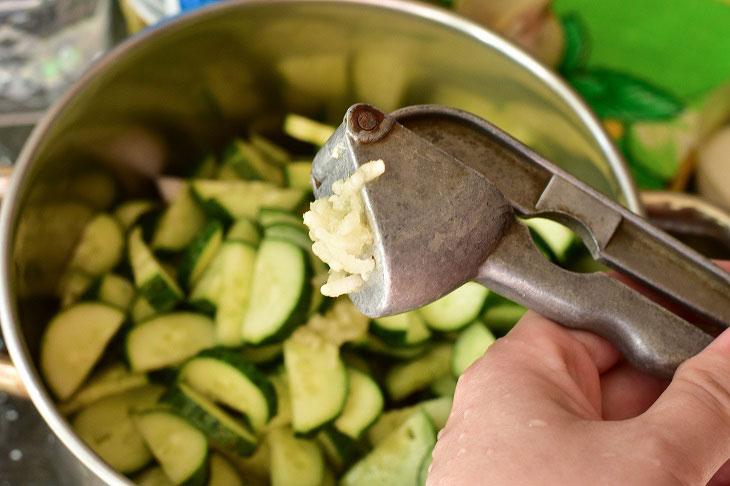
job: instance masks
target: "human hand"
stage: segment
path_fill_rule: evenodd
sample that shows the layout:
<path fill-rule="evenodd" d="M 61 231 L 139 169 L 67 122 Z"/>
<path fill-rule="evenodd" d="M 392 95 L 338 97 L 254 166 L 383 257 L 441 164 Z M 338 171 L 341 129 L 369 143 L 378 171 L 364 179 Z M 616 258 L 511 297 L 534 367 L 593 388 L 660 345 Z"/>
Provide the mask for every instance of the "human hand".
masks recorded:
<path fill-rule="evenodd" d="M 730 484 L 730 466 L 720 468 L 730 456 L 730 330 L 723 333 L 702 352 L 681 365 L 670 383 L 647 376 L 630 367 L 609 342 L 588 332 L 566 328 L 529 311 L 508 335 L 498 341 L 459 378 L 450 419 L 442 431 L 433 454 L 434 461 L 427 480 L 427 486 L 537 484 L 544 485 L 705 485 L 709 482 L 714 486 Z M 720 262 L 721 266 L 730 271 L 730 262 Z"/>

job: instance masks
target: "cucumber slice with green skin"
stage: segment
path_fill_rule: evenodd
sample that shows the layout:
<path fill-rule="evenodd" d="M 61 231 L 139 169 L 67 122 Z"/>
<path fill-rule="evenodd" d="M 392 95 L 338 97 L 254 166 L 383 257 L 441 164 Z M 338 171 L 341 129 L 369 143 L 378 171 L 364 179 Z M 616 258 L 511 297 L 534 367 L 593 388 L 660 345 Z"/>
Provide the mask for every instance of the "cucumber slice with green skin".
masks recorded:
<path fill-rule="evenodd" d="M 421 345 L 428 341 L 431 337 L 432 333 L 421 316 L 416 310 L 404 313 L 382 318 L 375 319 L 371 324 L 371 332 L 387 345 L 396 347 Z"/>
<path fill-rule="evenodd" d="M 89 405 L 106 397 L 124 392 L 128 390 L 148 384 L 149 380 L 146 374 L 142 373 L 132 373 L 121 363 L 117 363 L 100 370 L 90 377 L 87 383 L 72 396 L 68 401 L 62 402 L 57 405 L 58 410 L 64 415 L 68 416 Z"/>
<path fill-rule="evenodd" d="M 154 385 L 149 385 L 116 395 L 109 396 L 90 405 L 77 414 L 72 421 L 72 426 L 84 442 L 105 461 L 116 470 L 123 473 L 135 472 L 148 464 L 152 457 L 149 450 L 137 430 L 130 415 L 137 408 L 142 408 L 152 406 L 164 391 L 162 387 Z"/>
<path fill-rule="evenodd" d="M 271 486 L 290 486 L 294 485 L 309 486 L 317 486 L 323 482 L 325 466 L 321 450 L 314 441 L 295 437 L 290 427 L 280 427 L 270 431 L 267 438 L 271 449 Z"/>
<path fill-rule="evenodd" d="M 130 311 L 130 315 L 134 323 L 138 324 L 149 319 L 154 316 L 158 315 L 160 313 L 141 295 L 137 295 L 131 304 Z"/>
<path fill-rule="evenodd" d="M 58 295 L 60 299 L 62 308 L 69 307 L 81 299 L 86 297 L 87 292 L 94 287 L 95 278 L 84 271 L 75 269 L 71 269 L 65 272 L 59 283 Z"/>
<path fill-rule="evenodd" d="M 83 302 L 63 310 L 53 318 L 43 333 L 40 346 L 40 362 L 43 375 L 49 387 L 60 401 L 69 398 L 79 387 L 102 355 L 106 347 L 123 323 L 125 316 L 119 309 L 97 302 Z"/>
<path fill-rule="evenodd" d="M 148 469 L 137 475 L 133 479 L 134 483 L 139 486 L 174 486 L 174 484 L 165 474 L 161 467 L 156 466 Z"/>
<path fill-rule="evenodd" d="M 283 352 L 283 346 L 281 342 L 268 345 L 260 346 L 251 346 L 243 347 L 240 351 L 241 355 L 248 361 L 254 364 L 262 364 L 269 363 L 280 358 Z"/>
<path fill-rule="evenodd" d="M 481 356 L 485 353 L 488 347 L 495 342 L 495 337 L 481 321 L 476 321 L 460 332 L 454 345 L 451 364 L 451 371 L 454 376 L 458 377 Z"/>
<path fill-rule="evenodd" d="M 211 445 L 232 451 L 241 456 L 249 456 L 255 451 L 258 441 L 256 436 L 246 428 L 244 424 L 233 418 L 211 400 L 184 383 L 179 383 L 176 387 L 169 389 L 161 399 L 162 402 L 169 404 L 176 412 L 205 433 Z"/>
<path fill-rule="evenodd" d="M 272 142 L 267 138 L 257 133 L 252 133 L 249 138 L 250 144 L 260 153 L 265 157 L 268 162 L 278 166 L 284 166 L 292 158 L 288 151 Z"/>
<path fill-rule="evenodd" d="M 274 207 L 286 210 L 293 210 L 299 207 L 307 196 L 303 190 L 288 188 L 281 188 L 267 182 L 236 180 L 229 181 L 221 180 L 207 180 L 200 179 L 192 181 L 191 185 L 193 193 L 205 210 L 213 217 L 222 217 L 228 220 L 234 220 L 245 217 L 254 220 L 261 207 Z"/>
<path fill-rule="evenodd" d="M 166 475 L 175 485 L 194 486 L 202 486 L 205 482 L 208 470 L 208 445 L 205 435 L 188 421 L 170 410 L 164 409 L 154 409 L 137 413 L 133 416 L 135 423 L 145 442 L 163 469 Z"/>
<path fill-rule="evenodd" d="M 182 250 L 190 244 L 205 224 L 205 215 L 192 196 L 189 187 L 185 185 L 172 202 L 165 210 L 157 224 L 150 246 L 154 251 L 175 252 Z"/>
<path fill-rule="evenodd" d="M 284 169 L 287 186 L 290 187 L 299 189 L 310 192 L 313 190 L 310 177 L 312 166 L 312 160 L 304 160 L 302 161 L 294 161 L 287 164 Z"/>
<path fill-rule="evenodd" d="M 369 334 L 363 344 L 363 345 L 366 350 L 372 353 L 387 356 L 398 360 L 409 361 L 417 358 L 425 354 L 430 348 L 429 344 L 425 343 L 417 346 L 401 347 L 395 347 L 389 346 L 376 337 Z"/>
<path fill-rule="evenodd" d="M 134 299 L 136 291 L 133 284 L 127 279 L 114 273 L 107 273 L 98 279 L 95 285 L 89 288 L 83 297 L 90 300 L 98 300 L 102 302 L 126 311 Z"/>
<path fill-rule="evenodd" d="M 484 306 L 489 290 L 481 285 L 474 282 L 468 282 L 449 294 L 434 302 L 423 307 L 418 310 L 429 326 L 436 331 L 447 332 L 458 331 L 476 319 Z"/>
<path fill-rule="evenodd" d="M 407 363 L 396 365 L 388 371 L 385 377 L 385 386 L 390 397 L 396 401 L 400 400 L 419 390 L 427 387 L 437 379 L 450 372 L 453 348 L 452 344 L 439 344 L 423 356 Z"/>
<path fill-rule="evenodd" d="M 218 452 L 223 454 L 234 464 L 244 477 L 248 484 L 255 486 L 268 486 L 270 483 L 270 450 L 269 441 L 264 438 L 254 453 L 254 454 L 248 457 L 242 457 L 225 450 L 219 450 Z"/>
<path fill-rule="evenodd" d="M 275 208 L 267 208 L 265 207 L 260 209 L 257 218 L 259 225 L 265 229 L 267 227 L 279 224 L 288 224 L 302 229 L 306 234 L 308 230 L 304 226 L 302 217 L 290 212 Z"/>
<path fill-rule="evenodd" d="M 78 269 L 92 275 L 99 275 L 112 269 L 118 264 L 122 257 L 124 245 L 124 237 L 121 226 L 113 216 L 102 212 L 88 222 L 83 231 L 69 263 L 69 269 Z"/>
<path fill-rule="evenodd" d="M 210 153 L 201 158 L 199 163 L 188 173 L 187 178 L 210 178 L 214 177 L 217 171 L 218 167 L 215 155 Z"/>
<path fill-rule="evenodd" d="M 209 464 L 209 477 L 207 485 L 210 486 L 244 486 L 245 483 L 238 472 L 232 464 L 220 454 L 214 453 L 210 455 Z"/>
<path fill-rule="evenodd" d="M 382 392 L 376 382 L 368 375 L 352 368 L 347 368 L 349 394 L 343 410 L 334 422 L 334 428 L 353 439 L 359 439 L 363 432 L 375 422 L 382 412 L 384 404 Z"/>
<path fill-rule="evenodd" d="M 230 167 L 240 178 L 248 180 L 262 180 L 280 186 L 284 186 L 284 175 L 280 167 L 271 163 L 256 149 L 251 144 L 247 143 L 240 139 L 236 139 L 228 145 L 224 151 L 222 165 Z"/>
<path fill-rule="evenodd" d="M 137 227 L 131 231 L 128 241 L 129 258 L 134 276 L 135 284 L 139 290 L 139 294 L 143 296 L 153 308 L 160 312 L 164 312 L 173 308 L 183 297 L 183 292 L 177 284 L 164 269 L 154 256 L 149 248 L 142 239 L 141 229 Z"/>
<path fill-rule="evenodd" d="M 265 238 L 260 244 L 255 261 L 252 286 L 249 303 L 242 327 L 242 337 L 245 342 L 253 344 L 262 344 L 283 339 L 290 334 L 294 327 L 306 319 L 311 297 L 310 273 L 305 252 L 296 245 L 288 241 L 270 238 Z"/>
<path fill-rule="evenodd" d="M 214 257 L 222 241 L 223 235 L 223 225 L 218 221 L 214 220 L 209 222 L 205 225 L 186 249 L 178 267 L 178 281 L 182 287 L 187 289 L 191 288 L 200 277 L 207 266 Z"/>
<path fill-rule="evenodd" d="M 577 239 L 576 235 L 570 229 L 559 223 L 549 219 L 536 217 L 524 220 L 524 223 L 532 230 L 538 234 L 559 262 L 565 262 Z"/>
<path fill-rule="evenodd" d="M 421 461 L 419 468 L 418 478 L 417 482 L 418 486 L 426 486 L 427 477 L 433 460 L 433 448 L 425 453 Z"/>
<path fill-rule="evenodd" d="M 425 454 L 433 448 L 436 442 L 436 436 L 430 419 L 424 411 L 420 410 L 412 415 L 399 427 L 386 437 L 366 456 L 354 465 L 342 478 L 340 484 L 346 486 L 379 484 L 386 485 L 417 485 L 421 463 Z"/>
<path fill-rule="evenodd" d="M 189 385 L 196 390 L 215 401 L 223 404 L 242 413 L 255 430 L 260 430 L 276 414 L 277 408 L 276 392 L 273 386 L 263 374 L 254 366 L 234 351 L 223 348 L 215 348 L 203 352 L 186 362 L 181 368 L 178 375 L 178 380 Z"/>
<path fill-rule="evenodd" d="M 296 139 L 322 147 L 335 131 L 335 127 L 330 126 L 297 114 L 291 113 L 285 117 L 283 125 L 283 131 L 288 135 Z"/>
<path fill-rule="evenodd" d="M 333 469 L 339 473 L 343 471 L 355 462 L 358 458 L 362 456 L 362 451 L 360 445 L 352 438 L 340 432 L 331 426 L 327 426 L 322 431 L 317 434 L 316 439 L 322 448 L 326 461 Z"/>
<path fill-rule="evenodd" d="M 118 221 L 125 232 L 135 225 L 143 214 L 157 208 L 157 204 L 153 201 L 149 200 L 129 200 L 118 205 L 114 210 L 113 214 Z"/>
<path fill-rule="evenodd" d="M 221 288 L 218 297 L 215 319 L 216 323 L 216 342 L 221 345 L 232 347 L 242 345 L 242 325 L 247 311 L 252 290 L 252 282 L 257 251 L 248 244 L 237 241 L 227 241 L 222 249 L 220 257 L 223 261 L 221 271 Z"/>
<path fill-rule="evenodd" d="M 528 309 L 518 304 L 507 301 L 503 303 L 488 304 L 481 318 L 492 331 L 501 334 L 505 334 L 520 320 Z"/>
<path fill-rule="evenodd" d="M 306 327 L 301 327 L 284 344 L 284 361 L 288 379 L 292 410 L 292 427 L 297 434 L 309 434 L 336 419 L 343 409 L 347 400 L 348 392 L 348 377 L 337 347 Z"/>
<path fill-rule="evenodd" d="M 434 394 L 438 396 L 442 396 L 453 397 L 457 383 L 456 379 L 452 374 L 448 374 L 443 376 L 435 381 L 430 385 L 430 389 Z"/>
<path fill-rule="evenodd" d="M 177 312 L 157 316 L 143 322 L 131 329 L 127 335 L 125 344 L 127 359 L 133 371 L 149 371 L 176 365 L 205 349 L 213 347 L 214 343 L 214 323 L 209 317 L 199 314 L 187 312 Z"/>
<path fill-rule="evenodd" d="M 378 420 L 366 433 L 369 442 L 373 447 L 378 444 L 394 430 L 407 420 L 413 413 L 421 409 L 426 412 L 433 423 L 436 430 L 439 430 L 445 426 L 451 410 L 453 402 L 452 396 L 445 396 L 423 401 L 415 405 L 398 409 L 392 409 L 383 413 Z"/>
<path fill-rule="evenodd" d="M 268 422 L 267 429 L 283 426 L 291 425 L 292 416 L 291 409 L 291 401 L 289 391 L 288 379 L 284 370 L 280 369 L 278 372 L 268 375 L 268 378 L 274 387 L 277 398 L 277 414 Z"/>
<path fill-rule="evenodd" d="M 261 234 L 256 223 L 246 218 L 240 218 L 233 223 L 226 234 L 226 238 L 230 240 L 239 240 L 249 244 L 257 248 L 261 238 Z"/>

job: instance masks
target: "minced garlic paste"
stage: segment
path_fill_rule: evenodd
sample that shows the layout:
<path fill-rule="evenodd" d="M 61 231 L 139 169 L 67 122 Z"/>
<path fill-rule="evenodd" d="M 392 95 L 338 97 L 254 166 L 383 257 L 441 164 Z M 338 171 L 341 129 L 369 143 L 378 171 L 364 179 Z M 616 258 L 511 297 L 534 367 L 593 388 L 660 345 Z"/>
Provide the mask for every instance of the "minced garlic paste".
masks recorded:
<path fill-rule="evenodd" d="M 375 260 L 370 251 L 373 240 L 373 233 L 367 222 L 361 191 L 365 184 L 379 177 L 385 170 L 384 161 L 376 160 L 362 165 L 347 179 L 334 182 L 332 186 L 333 195 L 314 201 L 310 206 L 310 210 L 304 214 L 304 222 L 310 229 L 309 236 L 314 242 L 312 248 L 314 253 L 330 267 L 327 283 L 321 287 L 322 294 L 333 297 L 358 291 L 368 279 L 375 266 Z"/>

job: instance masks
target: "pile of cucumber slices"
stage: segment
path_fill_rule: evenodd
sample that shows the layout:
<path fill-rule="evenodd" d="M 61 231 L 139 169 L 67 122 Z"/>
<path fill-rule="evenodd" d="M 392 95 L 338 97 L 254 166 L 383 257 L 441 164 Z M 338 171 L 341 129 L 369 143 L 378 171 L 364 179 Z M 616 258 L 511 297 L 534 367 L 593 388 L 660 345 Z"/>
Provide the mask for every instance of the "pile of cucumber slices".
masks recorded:
<path fill-rule="evenodd" d="M 457 377 L 520 318 L 525 309 L 471 282 L 418 311 L 370 321 L 359 313 L 347 298 L 325 299 L 319 291 L 328 268 L 311 253 L 311 242 L 301 216 L 312 197 L 309 179 L 312 154 L 333 129 L 294 114 L 287 118 L 279 145 L 258 134 L 232 141 L 222 153 L 204 158 L 189 178 L 161 178 L 159 199 L 120 200 L 95 213 L 85 225 L 58 286 L 59 310 L 45 329 L 40 348 L 40 365 L 44 379 L 76 432 L 102 459 L 140 485 L 413 485 L 424 484 L 437 433 L 449 416 Z M 536 241 L 549 257 L 565 263 L 575 246 L 575 237 L 560 226 L 530 222 Z M 283 148 L 292 139 L 309 143 L 309 152 L 299 159 Z"/>

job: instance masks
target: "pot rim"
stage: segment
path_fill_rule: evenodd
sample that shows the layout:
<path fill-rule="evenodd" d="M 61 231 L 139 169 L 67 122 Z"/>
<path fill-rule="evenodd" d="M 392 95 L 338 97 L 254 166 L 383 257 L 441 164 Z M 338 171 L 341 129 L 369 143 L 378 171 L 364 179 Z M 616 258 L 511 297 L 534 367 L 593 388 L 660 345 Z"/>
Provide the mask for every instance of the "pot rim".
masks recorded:
<path fill-rule="evenodd" d="M 14 294 L 11 290 L 12 252 L 14 231 L 19 204 L 18 197 L 26 183 L 31 165 L 40 145 L 57 119 L 82 91 L 89 82 L 123 56 L 141 44 L 172 29 L 182 28 L 186 23 L 199 22 L 207 16 L 213 16 L 229 9 L 237 9 L 247 5 L 304 3 L 317 4 L 350 4 L 395 11 L 436 23 L 460 32 L 501 53 L 533 74 L 567 104 L 597 143 L 613 172 L 629 209 L 640 214 L 643 212 L 638 192 L 625 162 L 604 130 L 600 122 L 588 106 L 569 85 L 548 68 L 506 39 L 478 24 L 440 7 L 403 0 L 235 0 L 212 4 L 190 13 L 186 13 L 164 21 L 127 39 L 95 61 L 52 106 L 34 129 L 19 155 L 0 213 L 0 324 L 9 353 L 34 405 L 50 428 L 78 459 L 108 485 L 133 485 L 130 481 L 114 470 L 102 460 L 75 434 L 66 420 L 57 410 L 31 359 L 18 323 Z"/>

